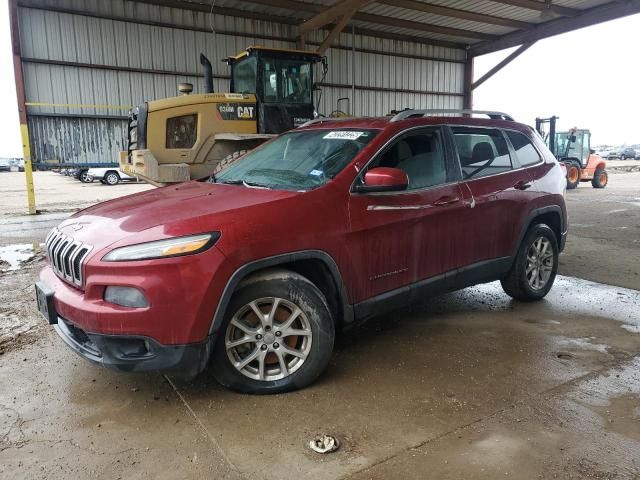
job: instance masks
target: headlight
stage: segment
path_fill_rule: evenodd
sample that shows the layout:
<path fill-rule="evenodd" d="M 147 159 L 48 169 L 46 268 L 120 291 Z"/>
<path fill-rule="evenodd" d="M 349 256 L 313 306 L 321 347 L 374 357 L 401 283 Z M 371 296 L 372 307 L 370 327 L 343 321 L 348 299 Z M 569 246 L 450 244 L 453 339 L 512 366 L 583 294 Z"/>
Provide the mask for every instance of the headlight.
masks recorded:
<path fill-rule="evenodd" d="M 104 261 L 121 261 L 142 260 L 162 258 L 198 253 L 205 250 L 214 244 L 220 236 L 219 231 L 214 233 L 189 236 L 166 239 L 117 248 L 106 254 L 102 259 Z"/>

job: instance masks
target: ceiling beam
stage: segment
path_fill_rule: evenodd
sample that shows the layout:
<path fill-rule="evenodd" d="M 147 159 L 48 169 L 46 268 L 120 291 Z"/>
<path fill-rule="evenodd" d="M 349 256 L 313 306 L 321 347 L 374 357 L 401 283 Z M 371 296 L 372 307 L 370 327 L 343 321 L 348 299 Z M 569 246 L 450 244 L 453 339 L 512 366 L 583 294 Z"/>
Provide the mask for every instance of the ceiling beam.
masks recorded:
<path fill-rule="evenodd" d="M 481 23 L 501 26 L 509 28 L 523 29 L 532 26 L 531 23 L 490 15 L 477 13 L 464 10 L 426 3 L 414 0 L 376 0 L 376 3 L 412 10 L 448 17 L 461 19 Z"/>
<path fill-rule="evenodd" d="M 433 39 L 417 36 L 380 31 L 372 29 L 356 27 L 355 34 L 377 38 L 404 41 L 456 49 L 466 49 L 468 43 L 437 39 Z M 296 18 L 280 16 L 223 7 L 215 7 L 214 12 L 216 14 L 244 18 L 249 18 L 296 26 L 300 23 Z M 210 4 L 195 2 L 187 2 L 180 0 L 134 0 L 137 2 L 203 12 L 210 13 Z M 300 5 L 305 6 L 304 11 L 319 12 L 325 8 L 321 6 L 293 0 L 253 0 L 250 2 L 290 9 L 292 4 L 296 5 L 294 9 L 301 10 Z M 327 25 L 330 30 L 335 25 Z"/>
<path fill-rule="evenodd" d="M 640 0 L 626 0 L 622 1 L 612 1 L 606 4 L 582 11 L 579 15 L 572 17 L 563 17 L 540 24 L 527 30 L 507 34 L 496 40 L 480 43 L 472 46 L 469 50 L 469 55 L 474 57 L 516 46 L 533 42 L 560 34 L 630 15 L 640 13 Z"/>
<path fill-rule="evenodd" d="M 320 46 L 317 51 L 320 55 L 324 55 L 331 45 L 336 37 L 338 36 L 347 25 L 350 20 L 352 16 L 353 12 L 351 14 L 345 13 L 339 21 L 328 34 L 325 38 Z"/>
<path fill-rule="evenodd" d="M 445 27 L 438 25 L 401 19 L 394 17 L 383 16 L 361 12 L 357 12 L 353 17 L 354 20 L 361 21 L 374 24 L 391 26 L 425 32 L 434 33 L 471 39 L 487 40 L 497 38 L 497 36 L 475 31 L 450 27 Z"/>
<path fill-rule="evenodd" d="M 498 37 L 480 32 L 455 28 L 408 20 L 404 20 L 399 18 L 361 12 L 356 12 L 353 16 L 353 20 L 365 22 L 374 24 L 391 26 L 419 31 L 429 33 L 435 33 L 463 38 L 479 40 L 488 40 Z M 325 10 L 326 7 L 297 0 L 242 0 L 246 2 L 289 9 L 294 11 L 301 12 L 319 13 Z"/>
<path fill-rule="evenodd" d="M 539 11 L 541 12 L 548 9 L 559 15 L 566 16 L 573 16 L 579 13 L 580 10 L 553 4 L 549 7 L 545 1 L 529 0 L 491 0 L 495 2 L 519 7 L 531 10 Z"/>
<path fill-rule="evenodd" d="M 471 90 L 474 90 L 485 82 L 531 47 L 534 43 L 529 43 L 521 46 L 492 68 L 486 73 L 476 81 L 471 84 Z"/>
<path fill-rule="evenodd" d="M 343 18 L 348 17 L 347 22 L 348 22 L 355 12 L 360 8 L 372 2 L 374 0 L 344 0 L 337 3 L 333 6 L 319 13 L 310 19 L 301 24 L 299 28 L 299 33 L 303 35 L 308 32 L 318 29 L 336 20 L 341 19 L 341 23 Z"/>

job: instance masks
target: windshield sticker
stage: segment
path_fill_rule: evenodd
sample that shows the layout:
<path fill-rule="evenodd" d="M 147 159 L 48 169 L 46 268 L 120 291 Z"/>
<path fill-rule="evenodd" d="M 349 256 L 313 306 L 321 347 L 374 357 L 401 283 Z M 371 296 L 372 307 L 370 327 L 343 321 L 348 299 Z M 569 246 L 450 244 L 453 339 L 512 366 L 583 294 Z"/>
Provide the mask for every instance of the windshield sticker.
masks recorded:
<path fill-rule="evenodd" d="M 314 169 L 315 170 L 310 171 L 309 174 L 311 176 L 319 176 L 323 175 L 323 171 Z"/>
<path fill-rule="evenodd" d="M 323 139 L 330 139 L 351 140 L 356 140 L 366 132 L 358 131 L 332 131 L 323 137 Z"/>

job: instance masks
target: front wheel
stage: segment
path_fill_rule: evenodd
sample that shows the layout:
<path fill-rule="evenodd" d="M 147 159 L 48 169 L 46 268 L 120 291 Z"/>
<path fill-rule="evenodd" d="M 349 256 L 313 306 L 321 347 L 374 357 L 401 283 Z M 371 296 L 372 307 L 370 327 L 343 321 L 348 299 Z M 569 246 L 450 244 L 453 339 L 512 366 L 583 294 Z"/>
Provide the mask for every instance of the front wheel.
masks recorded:
<path fill-rule="evenodd" d="M 93 181 L 93 177 L 89 175 L 88 176 L 88 171 L 84 170 L 85 171 L 82 171 L 79 178 L 82 183 L 92 183 Z"/>
<path fill-rule="evenodd" d="M 595 170 L 594 176 L 592 180 L 592 186 L 595 188 L 605 188 L 608 183 L 608 174 L 605 169 L 599 168 Z"/>
<path fill-rule="evenodd" d="M 284 392 L 302 388 L 312 383 L 326 367 L 331 356 L 335 336 L 333 320 L 324 297 L 318 288 L 305 277 L 287 270 L 271 270 L 246 281 L 231 299 L 222 327 L 219 332 L 212 358 L 212 371 L 215 378 L 224 386 L 243 393 L 267 394 Z"/>
<path fill-rule="evenodd" d="M 542 299 L 550 290 L 554 282 L 557 272 L 559 251 L 556 237 L 552 229 L 542 223 L 529 228 L 524 238 L 511 268 L 507 275 L 501 281 L 504 291 L 514 299 L 522 301 L 533 301 Z"/>

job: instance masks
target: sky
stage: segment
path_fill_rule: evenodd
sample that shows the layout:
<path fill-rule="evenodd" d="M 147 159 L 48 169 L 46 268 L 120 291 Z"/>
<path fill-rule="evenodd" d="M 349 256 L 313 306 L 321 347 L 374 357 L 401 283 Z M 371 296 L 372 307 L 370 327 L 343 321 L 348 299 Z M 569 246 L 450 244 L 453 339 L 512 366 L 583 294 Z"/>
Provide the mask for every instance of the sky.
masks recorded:
<path fill-rule="evenodd" d="M 640 18 L 639 14 L 540 41 L 478 88 L 474 94 L 474 108 L 503 111 L 512 115 L 518 121 L 533 125 L 536 117 L 560 116 L 559 129 L 567 129 L 571 127 L 588 128 L 592 133 L 592 145 L 607 144 L 611 145 L 640 144 L 640 57 L 636 49 L 640 46 Z M 0 87 L 4 100 L 0 109 L 0 157 L 22 157 L 11 50 L 7 0 L 0 0 L 0 66 Z M 513 49 L 476 58 L 475 77 L 479 77 L 510 53 Z"/>

